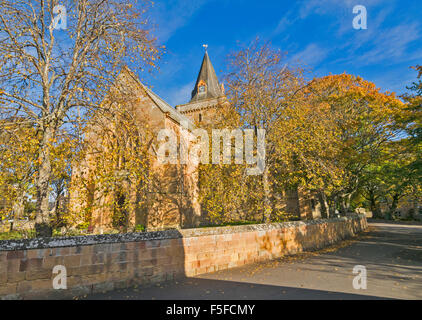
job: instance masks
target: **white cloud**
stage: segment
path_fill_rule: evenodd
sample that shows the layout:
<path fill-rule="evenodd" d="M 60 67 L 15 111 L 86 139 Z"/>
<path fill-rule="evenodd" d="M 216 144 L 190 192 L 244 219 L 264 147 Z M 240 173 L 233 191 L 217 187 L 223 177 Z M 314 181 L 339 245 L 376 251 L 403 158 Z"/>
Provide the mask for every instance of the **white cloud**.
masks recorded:
<path fill-rule="evenodd" d="M 167 2 L 162 1 L 156 2 L 154 7 L 151 12 L 152 19 L 157 26 L 154 34 L 157 36 L 158 40 L 162 43 L 166 42 L 176 31 L 186 25 L 191 17 L 206 4 L 209 0 L 172 0 Z"/>
<path fill-rule="evenodd" d="M 385 73 L 381 75 L 378 75 L 372 78 L 368 76 L 368 80 L 372 81 L 377 84 L 377 87 L 380 87 L 382 91 L 387 91 L 394 92 L 398 95 L 405 93 L 407 91 L 406 86 L 411 86 L 412 82 L 416 81 L 416 72 L 408 67 L 402 67 L 400 68 L 396 68 L 388 73 Z"/>
<path fill-rule="evenodd" d="M 414 22 L 412 23 L 404 23 L 394 27 L 388 28 L 379 28 L 367 34 L 359 31 L 356 32 L 353 39 L 348 41 L 345 47 L 347 53 L 344 58 L 340 58 L 334 62 L 339 62 L 352 63 L 358 66 L 363 66 L 381 63 L 389 61 L 395 64 L 413 60 L 421 56 L 421 49 L 412 50 L 411 45 L 422 37 L 419 23 Z"/>
<path fill-rule="evenodd" d="M 191 97 L 191 93 L 194 87 L 195 83 L 195 81 L 193 81 L 179 87 L 171 89 L 168 95 L 168 103 L 173 106 L 186 103 L 190 101 Z"/>
<path fill-rule="evenodd" d="M 380 32 L 374 40 L 373 43 L 373 48 L 361 56 L 360 60 L 368 64 L 394 58 L 395 63 L 399 62 L 399 59 L 404 58 L 410 58 L 407 50 L 409 45 L 414 41 L 420 39 L 420 33 L 418 24 L 413 23 L 411 24 L 403 24 Z"/>
<path fill-rule="evenodd" d="M 273 32 L 273 36 L 279 35 L 280 34 L 286 30 L 290 26 L 295 23 L 298 19 L 292 12 L 293 11 L 290 11 L 282 17 L 279 21 L 279 22 L 277 26 L 274 30 Z"/>
<path fill-rule="evenodd" d="M 396 63 L 411 61 L 421 55 L 421 50 L 412 48 L 413 44 L 421 38 L 421 26 L 419 22 L 402 20 L 398 25 L 386 25 L 386 21 L 390 15 L 394 16 L 398 5 L 396 0 L 386 3 L 380 0 L 362 0 L 358 2 L 354 0 L 310 0 L 301 4 L 298 9 L 300 18 L 305 19 L 312 14 L 336 16 L 334 24 L 330 26 L 337 38 L 335 47 L 327 47 L 328 43 L 323 46 L 319 43 L 312 43 L 294 57 L 310 65 L 314 65 L 323 60 L 328 54 L 330 50 L 339 50 L 344 52 L 343 56 L 329 63 L 348 63 L 357 66 L 364 66 L 372 64 L 384 63 L 388 61 Z M 352 8 L 357 4 L 362 4 L 368 8 L 368 30 L 353 30 L 352 25 L 353 15 Z M 343 44 L 338 40 L 343 39 Z M 337 32 L 334 30 L 338 27 Z"/>
<path fill-rule="evenodd" d="M 300 8 L 299 13 L 300 18 L 303 19 L 307 18 L 309 15 L 314 14 L 322 15 L 329 14 L 344 12 L 352 12 L 352 8 L 356 5 L 363 5 L 368 8 L 381 4 L 385 5 L 385 0 L 362 0 L 358 1 L 354 0 L 309 0 L 304 3 Z"/>
<path fill-rule="evenodd" d="M 325 59 L 328 55 L 328 49 L 324 48 L 323 48 L 319 45 L 315 43 L 311 43 L 303 50 L 293 55 L 293 57 L 289 60 L 293 63 L 299 62 L 300 63 L 306 64 L 307 66 L 314 67 L 316 66 Z"/>

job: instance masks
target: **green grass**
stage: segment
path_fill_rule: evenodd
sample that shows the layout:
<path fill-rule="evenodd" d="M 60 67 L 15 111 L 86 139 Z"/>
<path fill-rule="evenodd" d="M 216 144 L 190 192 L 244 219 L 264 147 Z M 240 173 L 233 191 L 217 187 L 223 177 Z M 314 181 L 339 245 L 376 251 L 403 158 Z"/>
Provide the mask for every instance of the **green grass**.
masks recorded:
<path fill-rule="evenodd" d="M 28 230 L 24 231 L 20 230 L 12 230 L 14 231 L 5 232 L 1 232 L 0 235 L 0 240 L 12 240 L 27 239 L 36 238 L 36 235 L 35 230 Z M 53 232 L 52 237 L 58 237 L 79 236 L 84 234 L 78 230 L 72 230 L 65 234 L 61 234 L 60 230 L 55 229 Z"/>
<path fill-rule="evenodd" d="M 219 227 L 232 226 L 245 225 L 249 225 L 260 224 L 263 222 L 259 221 L 234 221 L 232 222 L 228 222 L 217 224 L 208 224 L 200 226 L 198 227 L 201 228 L 206 228 Z"/>
<path fill-rule="evenodd" d="M 35 231 L 12 231 L 10 232 L 4 232 L 0 233 L 0 240 L 16 240 L 23 239 L 34 238 L 35 236 Z"/>
<path fill-rule="evenodd" d="M 0 240 L 15 240 L 24 239 L 35 238 L 35 230 L 22 231 L 13 231 L 0 233 Z M 197 228 L 208 228 L 225 227 L 232 226 L 251 225 L 262 224 L 262 221 L 244 220 L 239 221 L 235 221 L 220 223 L 211 223 L 202 225 Z M 92 233 L 87 233 L 80 229 L 75 229 L 69 230 L 64 234 L 58 229 L 54 229 L 52 237 L 56 238 L 57 237 L 81 236 L 86 235 L 92 235 Z M 145 227 L 141 225 L 137 225 L 133 232 L 145 232 Z M 275 222 L 294 221 L 299 219 L 295 217 L 281 221 L 272 221 Z M 119 230 L 114 230 L 103 234 L 112 234 L 119 233 Z"/>
<path fill-rule="evenodd" d="M 222 227 L 231 226 L 248 225 L 263 224 L 263 222 L 262 221 L 244 220 L 242 221 L 236 221 L 220 223 L 211 223 L 199 226 L 199 228 L 205 228 Z M 288 216 L 277 219 L 272 219 L 274 220 L 270 222 L 272 223 L 279 223 L 293 221 L 300 221 L 300 218 L 295 216 Z"/>
<path fill-rule="evenodd" d="M 20 231 L 15 230 L 7 232 L 0 232 L 0 240 L 12 240 L 27 239 L 36 238 L 35 230 L 29 230 L 25 231 L 19 230 Z M 68 230 L 63 234 L 60 229 L 54 229 L 52 235 L 53 238 L 68 237 L 78 236 L 91 235 L 95 235 L 95 233 L 87 233 L 83 231 L 85 230 L 75 229 Z M 102 234 L 115 234 L 120 232 L 117 230 L 113 230 L 106 232 Z M 145 228 L 138 227 L 134 232 L 144 232 Z"/>

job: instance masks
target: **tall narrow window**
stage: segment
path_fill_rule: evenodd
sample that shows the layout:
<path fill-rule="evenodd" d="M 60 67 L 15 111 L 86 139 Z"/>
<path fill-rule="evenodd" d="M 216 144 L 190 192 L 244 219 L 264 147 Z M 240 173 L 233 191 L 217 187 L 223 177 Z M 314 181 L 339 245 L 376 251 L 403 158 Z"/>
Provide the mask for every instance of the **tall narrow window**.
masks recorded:
<path fill-rule="evenodd" d="M 199 113 L 199 122 L 202 122 L 202 115 L 203 114 Z"/>

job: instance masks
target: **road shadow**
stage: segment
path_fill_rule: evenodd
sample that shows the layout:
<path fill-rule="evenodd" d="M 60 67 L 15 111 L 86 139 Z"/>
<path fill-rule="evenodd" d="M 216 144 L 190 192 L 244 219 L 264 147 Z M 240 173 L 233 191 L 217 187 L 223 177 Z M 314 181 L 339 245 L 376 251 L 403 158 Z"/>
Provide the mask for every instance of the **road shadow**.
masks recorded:
<path fill-rule="evenodd" d="M 147 288 L 133 288 L 118 290 L 111 292 L 92 295 L 87 297 L 88 300 L 235 300 L 294 300 L 292 299 L 316 300 L 391 300 L 382 297 L 354 294 L 339 292 L 289 287 L 220 280 L 192 278 L 184 278 L 177 281 L 173 281 Z"/>
<path fill-rule="evenodd" d="M 377 280 L 381 280 L 381 288 L 389 288 L 397 282 L 404 286 L 407 296 L 417 296 L 422 284 L 415 278 L 422 278 L 422 264 L 420 257 L 422 238 L 422 231 L 396 226 L 388 227 L 378 227 L 361 236 L 350 245 L 329 251 L 310 253 L 311 256 L 303 260 L 294 260 L 290 263 L 297 264 L 301 271 L 309 275 L 325 273 L 329 277 L 333 273 L 346 279 L 353 277 L 352 268 L 357 265 L 365 265 L 368 270 L 368 278 L 372 283 Z M 366 294 L 359 294 L 344 292 L 342 288 L 308 289 L 281 282 L 277 285 L 258 284 L 251 277 L 247 283 L 234 278 L 232 282 L 225 279 L 186 278 L 185 276 L 176 281 L 162 283 L 148 287 L 134 287 L 102 294 L 91 295 L 87 299 L 139 299 L 143 300 L 156 299 L 170 299 L 174 300 L 197 299 L 214 299 L 218 300 L 229 299 L 260 299 L 267 300 L 290 299 L 320 299 L 324 300 L 337 299 L 388 299 L 380 291 L 373 291 Z M 266 272 L 272 273 L 273 268 L 278 268 L 290 264 L 282 259 L 270 261 Z M 266 246 L 265 249 L 271 252 L 274 248 Z M 264 261 L 257 264 L 267 266 Z M 233 271 L 236 276 L 235 267 Z M 219 277 L 216 273 L 214 277 Z"/>
<path fill-rule="evenodd" d="M 379 225 L 371 228 L 371 231 L 361 237 L 351 245 L 340 248 L 331 252 L 322 253 L 298 263 L 302 272 L 309 273 L 315 272 L 324 273 L 328 276 L 334 272 L 339 275 L 346 277 L 351 275 L 355 265 L 364 265 L 367 269 L 367 275 L 369 280 L 373 283 L 382 282 L 386 285 L 389 283 L 395 286 L 402 286 L 404 290 L 415 295 L 422 290 L 422 233 L 420 229 L 415 228 L 403 227 L 399 225 L 387 226 Z"/>

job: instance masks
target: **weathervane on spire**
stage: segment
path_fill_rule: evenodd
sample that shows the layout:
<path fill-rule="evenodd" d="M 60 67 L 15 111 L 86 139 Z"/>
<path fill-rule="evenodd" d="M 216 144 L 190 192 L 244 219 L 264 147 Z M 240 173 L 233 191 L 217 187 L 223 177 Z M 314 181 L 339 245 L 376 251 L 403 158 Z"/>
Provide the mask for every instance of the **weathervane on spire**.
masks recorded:
<path fill-rule="evenodd" d="M 209 44 L 205 44 L 201 45 L 205 48 L 205 51 L 207 51 L 208 45 Z"/>

